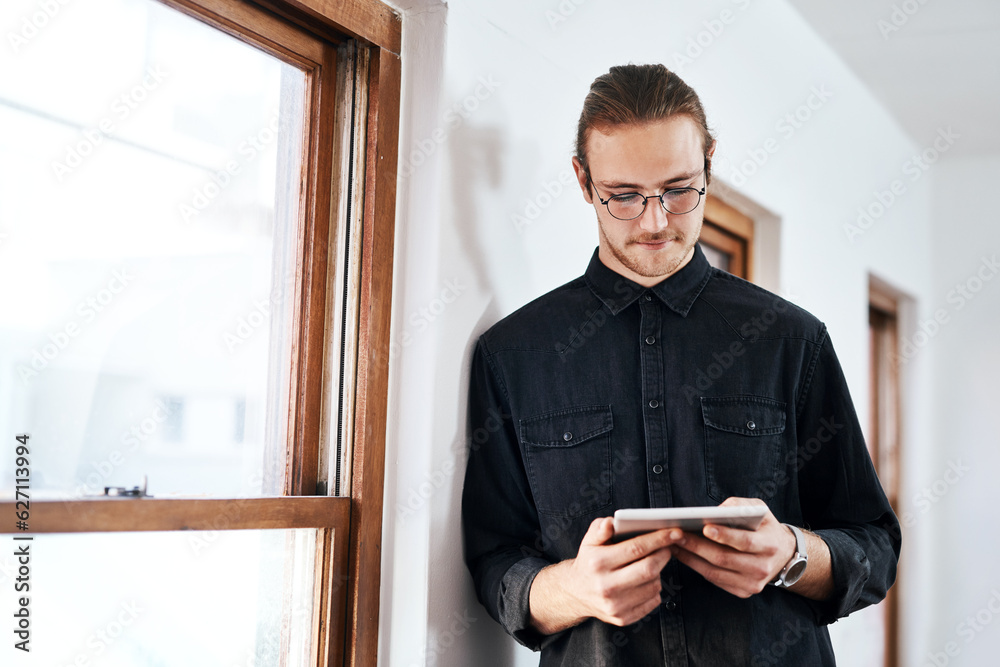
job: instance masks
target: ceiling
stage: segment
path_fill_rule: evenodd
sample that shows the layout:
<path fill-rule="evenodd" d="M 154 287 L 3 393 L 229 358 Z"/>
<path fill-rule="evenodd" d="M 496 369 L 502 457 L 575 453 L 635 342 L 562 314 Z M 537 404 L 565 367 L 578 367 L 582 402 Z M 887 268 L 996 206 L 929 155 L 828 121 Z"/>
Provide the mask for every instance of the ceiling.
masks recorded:
<path fill-rule="evenodd" d="M 952 154 L 971 155 L 1000 154 L 1000 2 L 992 0 L 789 0 L 825 41 L 837 52 L 919 145 L 930 145 L 939 129 L 951 128 L 964 139 L 955 143 Z"/>

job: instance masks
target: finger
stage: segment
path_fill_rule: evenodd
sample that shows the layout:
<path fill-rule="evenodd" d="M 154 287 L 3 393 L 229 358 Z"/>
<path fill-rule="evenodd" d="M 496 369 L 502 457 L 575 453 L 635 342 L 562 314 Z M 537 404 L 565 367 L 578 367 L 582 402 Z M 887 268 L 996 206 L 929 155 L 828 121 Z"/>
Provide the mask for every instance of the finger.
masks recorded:
<path fill-rule="evenodd" d="M 735 506 L 766 505 L 762 499 L 756 498 L 734 497 L 729 497 L 719 505 L 728 507 Z"/>
<path fill-rule="evenodd" d="M 615 601 L 613 608 L 608 609 L 603 615 L 602 620 L 618 625 L 627 625 L 641 619 L 659 604 L 661 596 L 661 587 L 657 580 L 632 589 L 620 595 Z"/>
<path fill-rule="evenodd" d="M 743 529 L 711 524 L 706 524 L 703 529 L 703 535 L 710 540 L 719 544 L 727 546 L 742 552 L 757 553 L 761 551 L 757 531 Z"/>
<path fill-rule="evenodd" d="M 606 544 L 610 540 L 613 535 L 613 520 L 609 517 L 594 519 L 590 525 L 587 532 L 581 542 L 581 546 L 597 546 Z"/>
<path fill-rule="evenodd" d="M 623 619 L 623 625 L 630 625 L 639 621 L 647 616 L 659 607 L 662 602 L 658 590 L 654 596 L 646 600 L 632 609 Z"/>
<path fill-rule="evenodd" d="M 752 566 L 755 556 L 747 554 L 717 543 L 697 535 L 689 535 L 682 546 L 675 550 L 675 555 L 681 550 L 687 551 L 716 567 L 733 571 L 740 571 L 745 568 Z"/>
<path fill-rule="evenodd" d="M 741 573 L 717 566 L 696 554 L 684 549 L 678 549 L 675 554 L 675 558 L 699 574 L 707 581 L 735 595 L 742 597 L 747 597 L 755 591 L 749 586 L 745 576 Z"/>
<path fill-rule="evenodd" d="M 657 582 L 663 569 L 672 557 L 672 549 L 668 546 L 654 552 L 644 558 L 626 565 L 612 573 L 609 580 L 613 586 L 623 589 L 636 587 L 648 582 Z"/>
<path fill-rule="evenodd" d="M 608 552 L 606 563 L 610 569 L 615 569 L 640 560 L 652 553 L 669 546 L 682 536 L 681 532 L 675 529 L 662 529 L 653 532 L 640 535 L 618 543 Z"/>

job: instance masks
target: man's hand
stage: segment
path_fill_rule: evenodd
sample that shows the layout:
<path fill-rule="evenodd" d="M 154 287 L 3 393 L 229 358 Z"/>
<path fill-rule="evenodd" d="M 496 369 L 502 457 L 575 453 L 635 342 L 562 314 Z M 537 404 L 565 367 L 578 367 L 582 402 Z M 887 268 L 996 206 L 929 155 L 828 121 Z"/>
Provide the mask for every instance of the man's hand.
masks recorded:
<path fill-rule="evenodd" d="M 528 593 L 532 625 L 542 634 L 552 634 L 576 625 L 588 618 L 592 617 L 614 625 L 625 626 L 641 620 L 659 605 L 661 588 L 660 573 L 671 557 L 671 544 L 684 537 L 681 530 L 666 529 L 638 536 L 616 544 L 608 544 L 613 535 L 613 521 L 610 517 L 593 520 L 582 541 L 576 557 L 545 568 L 537 574 Z"/>
<path fill-rule="evenodd" d="M 768 511 L 758 530 L 752 531 L 716 525 L 705 525 L 702 535 L 687 533 L 672 549 L 674 557 L 717 586 L 741 598 L 747 598 L 762 591 L 778 575 L 794 554 L 796 546 L 794 534 Z M 809 561 L 803 578 L 790 589 L 812 599 L 824 599 L 832 593 L 832 579 L 829 550 L 824 541 L 816 535 L 805 532 Z M 729 498 L 721 506 L 764 505 L 761 499 Z"/>

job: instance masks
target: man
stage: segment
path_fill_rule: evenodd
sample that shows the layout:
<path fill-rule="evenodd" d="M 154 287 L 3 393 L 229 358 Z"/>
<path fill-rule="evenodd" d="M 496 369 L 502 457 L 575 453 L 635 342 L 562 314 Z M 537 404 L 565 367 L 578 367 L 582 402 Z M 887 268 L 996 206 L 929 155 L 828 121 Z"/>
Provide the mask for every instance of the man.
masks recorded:
<path fill-rule="evenodd" d="M 844 378 L 825 326 L 810 314 L 760 288 L 710 267 L 698 244 L 714 145 L 698 95 L 662 65 L 616 67 L 593 82 L 581 115 L 573 164 L 584 198 L 598 213 L 599 246 L 583 276 L 533 301 L 483 333 L 474 352 L 470 394 L 470 451 L 463 498 L 466 558 L 481 602 L 518 642 L 542 652 L 541 665 L 834 665 L 826 624 L 882 599 L 893 582 L 900 545 L 899 527 L 873 469 Z M 767 504 L 767 516 L 756 531 L 708 525 L 700 534 L 671 529 L 616 541 L 610 517 L 618 508 L 720 505 Z"/>

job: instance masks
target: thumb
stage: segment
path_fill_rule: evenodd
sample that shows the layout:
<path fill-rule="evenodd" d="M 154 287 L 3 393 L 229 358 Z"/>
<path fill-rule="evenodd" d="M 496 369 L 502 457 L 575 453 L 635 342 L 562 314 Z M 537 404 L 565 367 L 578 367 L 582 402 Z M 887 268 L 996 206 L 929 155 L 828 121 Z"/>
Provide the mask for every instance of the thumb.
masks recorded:
<path fill-rule="evenodd" d="M 581 546 L 597 546 L 605 544 L 610 540 L 613 535 L 613 520 L 609 517 L 602 517 L 594 520 L 590 525 L 587 532 L 581 542 Z"/>

